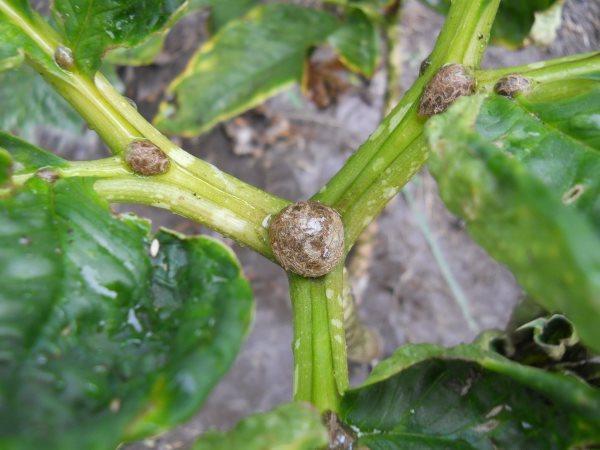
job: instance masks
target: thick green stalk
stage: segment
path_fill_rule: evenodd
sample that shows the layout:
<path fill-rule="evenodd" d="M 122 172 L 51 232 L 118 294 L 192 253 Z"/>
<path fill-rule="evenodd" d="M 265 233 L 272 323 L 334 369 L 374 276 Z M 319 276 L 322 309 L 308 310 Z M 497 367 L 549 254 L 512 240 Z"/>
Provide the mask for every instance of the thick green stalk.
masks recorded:
<path fill-rule="evenodd" d="M 268 243 L 268 233 L 266 228 L 260 224 L 248 220 L 231 210 L 198 195 L 194 191 L 172 183 L 163 176 L 159 177 L 147 178 L 132 175 L 127 177 L 100 179 L 94 183 L 94 188 L 102 197 L 111 202 L 138 203 L 165 209 L 203 224 L 225 236 L 230 237 L 243 245 L 248 246 L 268 258 L 273 259 L 270 247 Z"/>
<path fill-rule="evenodd" d="M 166 209 L 205 225 L 229 237 L 236 239 L 240 244 L 248 246 L 271 260 L 274 260 L 269 243 L 266 217 L 263 211 L 245 203 L 234 197 L 220 198 L 220 192 L 200 178 L 195 177 L 175 165 L 168 174 L 151 177 L 142 177 L 135 174 L 124 164 L 121 157 L 117 156 L 93 161 L 70 162 L 68 166 L 51 169 L 60 177 L 83 177 L 97 179 L 93 186 L 100 196 L 111 202 L 139 203 Z M 15 175 L 12 180 L 16 184 L 21 184 L 34 175 L 34 173 Z"/>
<path fill-rule="evenodd" d="M 421 166 L 427 160 L 427 149 L 421 136 L 425 120 L 417 115 L 418 101 L 425 86 L 439 68 L 448 63 L 461 63 L 474 68 L 478 65 L 487 44 L 491 28 L 500 0 L 455 0 L 452 4 L 446 21 L 430 58 L 431 65 L 424 75 L 420 77 L 369 139 L 348 161 L 345 165 L 314 198 L 336 208 L 342 215 L 346 228 L 348 250 L 363 229 Z"/>
<path fill-rule="evenodd" d="M 539 83 L 547 83 L 555 81 L 559 81 L 566 78 L 573 78 L 583 74 L 589 74 L 595 72 L 600 72 L 600 52 L 594 52 L 576 55 L 572 55 L 565 57 L 551 60 L 532 63 L 521 66 L 507 67 L 498 69 L 477 71 L 476 75 L 478 91 L 483 92 L 488 92 L 492 91 L 494 86 L 499 79 L 509 74 L 517 73 L 527 77 Z"/>
<path fill-rule="evenodd" d="M 153 193 L 146 188 L 151 181 L 139 179 L 127 183 L 116 181 L 110 183 L 110 198 L 115 201 L 132 201 L 164 207 L 202 222 L 242 243 L 247 244 L 271 258 L 271 253 L 265 240 L 263 223 L 268 216 L 276 213 L 290 203 L 243 182 L 211 165 L 192 156 L 175 145 L 144 119 L 130 103 L 115 90 L 100 73 L 92 80 L 85 76 L 75 67 L 69 70 L 59 70 L 31 58 L 27 61 L 70 103 L 100 136 L 115 154 L 122 154 L 133 140 L 148 139 L 161 148 L 172 159 L 171 169 L 160 177 L 159 183 L 165 183 L 175 186 L 159 194 Z M 22 16 L 17 8 L 12 7 L 8 2 L 0 1 L 0 12 L 6 15 L 52 60 L 55 50 L 62 41 L 52 28 L 35 14 L 31 17 Z M 162 202 L 156 197 L 166 198 L 166 192 L 177 195 L 181 189 L 196 198 L 179 205 L 177 196 Z M 231 220 L 230 224 L 220 224 L 214 220 L 220 216 L 224 220 Z M 248 233 L 248 226 L 241 227 L 239 219 L 250 225 L 254 232 Z M 95 171 L 98 167 L 91 163 L 90 170 Z M 116 190 L 133 188 L 132 192 Z"/>
<path fill-rule="evenodd" d="M 342 393 L 348 388 L 348 375 L 345 337 L 343 323 L 344 318 L 342 298 L 343 280 L 343 266 L 341 265 L 330 274 L 318 279 L 308 279 L 290 274 L 290 287 L 294 316 L 294 339 L 293 348 L 295 364 L 294 369 L 294 399 L 311 402 L 322 411 L 331 410 L 337 412 Z"/>

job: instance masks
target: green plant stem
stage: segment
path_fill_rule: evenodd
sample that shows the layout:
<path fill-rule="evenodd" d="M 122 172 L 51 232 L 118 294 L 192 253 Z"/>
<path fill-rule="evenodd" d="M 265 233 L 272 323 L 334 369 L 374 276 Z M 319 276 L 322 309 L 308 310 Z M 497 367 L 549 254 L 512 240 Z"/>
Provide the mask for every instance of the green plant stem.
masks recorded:
<path fill-rule="evenodd" d="M 243 245 L 248 246 L 270 259 L 274 259 L 268 241 L 268 233 L 266 228 L 261 225 L 250 221 L 230 210 L 199 196 L 193 191 L 171 183 L 164 179 L 129 176 L 128 177 L 100 179 L 94 183 L 94 188 L 98 194 L 110 202 L 131 203 L 143 204 L 165 209 L 203 224 L 225 236 L 230 237 Z"/>
<path fill-rule="evenodd" d="M 488 41 L 492 25 L 500 0 L 454 0 L 430 58 L 431 66 L 415 83 L 369 139 L 347 162 L 344 166 L 314 198 L 336 208 L 342 215 L 346 228 L 348 250 L 361 232 L 420 167 L 427 160 L 427 149 L 422 134 L 425 120 L 417 115 L 418 101 L 425 86 L 441 66 L 453 62 L 475 67 L 479 64 Z"/>
<path fill-rule="evenodd" d="M 477 85 L 480 92 L 491 92 L 494 86 L 499 79 L 509 74 L 517 73 L 525 76 L 539 83 L 546 83 L 555 81 L 559 81 L 566 78 L 572 78 L 582 74 L 588 74 L 596 71 L 600 72 L 600 52 L 594 52 L 569 56 L 561 58 L 518 66 L 489 70 L 481 70 L 476 72 Z"/>
<path fill-rule="evenodd" d="M 175 166 L 166 174 L 153 177 L 144 177 L 134 174 L 124 164 L 122 158 L 117 156 L 93 161 L 71 162 L 65 167 L 50 168 L 60 177 L 82 177 L 98 179 L 93 186 L 100 196 L 112 202 L 140 203 L 165 209 L 203 224 L 253 249 L 268 258 L 274 260 L 268 240 L 267 220 L 264 211 L 233 197 L 220 198 L 220 192 L 203 180 L 195 177 Z M 17 186 L 36 174 L 32 172 L 13 176 L 13 181 Z"/>
<path fill-rule="evenodd" d="M 233 217 L 243 220 L 255 230 L 264 230 L 263 223 L 268 216 L 276 213 L 290 203 L 243 182 L 207 163 L 196 158 L 179 148 L 146 121 L 128 101 L 117 92 L 100 73 L 92 80 L 82 74 L 75 68 L 71 71 L 53 70 L 33 60 L 27 61 L 70 103 L 99 135 L 115 154 L 120 155 L 134 139 L 149 139 L 163 150 L 172 160 L 171 170 L 160 178 L 160 182 L 176 186 L 158 194 L 152 193 L 144 187 L 151 183 L 147 180 L 137 180 L 134 184 L 115 181 L 110 183 L 110 198 L 114 201 L 132 201 L 165 207 L 173 211 L 196 219 L 242 243 L 247 244 L 270 256 L 267 243 L 261 238 L 260 246 L 254 234 L 248 232 L 248 226 L 243 227 Z M 42 20 L 33 21 L 29 18 L 22 16 L 6 2 L 0 2 L 0 11 L 7 15 L 51 58 L 61 39 L 52 28 Z M 167 193 L 179 196 L 179 189 L 183 189 L 198 199 L 194 202 L 184 202 L 186 206 L 178 204 L 178 197 L 166 198 Z M 227 225 L 219 224 L 214 220 L 220 216 L 233 222 Z M 116 192 L 121 189 L 133 188 L 132 192 Z M 208 206 L 214 210 L 211 214 Z"/>
<path fill-rule="evenodd" d="M 294 368 L 294 399 L 311 402 L 322 411 L 330 410 L 337 411 L 342 393 L 348 388 L 348 377 L 345 336 L 343 325 L 344 318 L 342 298 L 343 284 L 343 266 L 341 265 L 332 272 L 321 279 L 308 279 L 293 275 L 289 276 L 294 320 L 294 337 L 293 350 L 295 363 Z"/>

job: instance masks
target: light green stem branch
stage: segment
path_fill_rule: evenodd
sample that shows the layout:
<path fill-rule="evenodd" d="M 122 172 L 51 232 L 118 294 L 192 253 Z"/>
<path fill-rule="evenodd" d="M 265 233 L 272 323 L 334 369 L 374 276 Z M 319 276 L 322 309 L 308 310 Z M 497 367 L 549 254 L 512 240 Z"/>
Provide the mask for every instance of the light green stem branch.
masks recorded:
<path fill-rule="evenodd" d="M 481 70 L 476 72 L 477 85 L 480 92 L 491 92 L 494 86 L 499 79 L 509 74 L 517 73 L 527 77 L 539 83 L 547 83 L 555 81 L 559 81 L 566 78 L 574 78 L 580 75 L 592 73 L 596 71 L 600 72 L 600 52 L 589 53 L 569 56 L 561 58 L 518 66 L 489 70 Z"/>
<path fill-rule="evenodd" d="M 168 173 L 152 180 L 137 178 L 107 180 L 98 184 L 112 201 L 133 201 L 167 208 L 174 212 L 196 219 L 271 258 L 271 254 L 263 225 L 267 216 L 276 213 L 290 203 L 243 182 L 207 163 L 196 158 L 179 148 L 146 121 L 129 102 L 116 91 L 100 73 L 92 81 L 74 68 L 70 70 L 53 70 L 29 57 L 28 62 L 73 106 L 106 143 L 114 154 L 121 155 L 133 140 L 148 139 L 161 148 L 172 160 L 171 168 Z M 31 18 L 23 16 L 7 2 L 0 0 L 0 12 L 6 15 L 51 59 L 61 39 L 52 28 L 35 14 Z M 89 171 L 82 176 L 109 176 L 110 168 L 100 167 L 98 161 L 87 164 L 72 164 L 69 171 Z M 151 192 L 150 187 L 158 188 L 157 192 Z M 117 158 L 110 163 L 119 165 Z M 117 175 L 126 168 L 120 167 Z"/>
<path fill-rule="evenodd" d="M 233 238 L 243 245 L 247 245 L 268 258 L 273 258 L 268 241 L 267 229 L 260 225 L 248 220 L 232 211 L 208 200 L 198 195 L 193 191 L 171 183 L 164 179 L 154 178 L 150 179 L 134 176 L 129 177 L 100 179 L 94 183 L 94 189 L 104 198 L 111 202 L 138 203 L 165 209 L 203 224 L 217 231 L 225 236 Z"/>
<path fill-rule="evenodd" d="M 331 273 L 321 279 L 308 279 L 290 274 L 290 290 L 294 314 L 294 339 L 293 348 L 295 364 L 294 369 L 294 399 L 311 402 L 322 411 L 331 410 L 337 412 L 342 393 L 348 388 L 348 376 L 342 295 L 343 291 L 343 266 L 341 265 Z"/>
<path fill-rule="evenodd" d="M 452 4 L 446 21 L 430 57 L 431 65 L 424 75 L 419 78 L 381 125 L 322 190 L 314 198 L 336 208 L 342 215 L 346 226 L 347 248 L 351 247 L 360 233 L 381 211 L 386 204 L 417 171 L 427 159 L 427 149 L 422 134 L 425 120 L 417 115 L 418 101 L 425 86 L 442 65 L 455 62 L 475 67 L 479 64 L 488 41 L 492 23 L 500 0 L 455 0 Z"/>
<path fill-rule="evenodd" d="M 122 158 L 117 156 L 94 161 L 72 162 L 66 167 L 51 168 L 59 177 L 84 177 L 98 179 L 93 185 L 99 195 L 109 201 L 145 204 L 165 209 L 196 221 L 238 241 L 241 245 L 246 245 L 273 261 L 273 256 L 269 245 L 267 223 L 265 211 L 231 196 L 222 196 L 220 191 L 202 179 L 195 177 L 178 166 L 172 167 L 167 174 L 151 177 L 142 177 L 131 172 L 123 162 Z M 15 175 L 12 180 L 16 184 L 22 184 L 36 173 Z"/>

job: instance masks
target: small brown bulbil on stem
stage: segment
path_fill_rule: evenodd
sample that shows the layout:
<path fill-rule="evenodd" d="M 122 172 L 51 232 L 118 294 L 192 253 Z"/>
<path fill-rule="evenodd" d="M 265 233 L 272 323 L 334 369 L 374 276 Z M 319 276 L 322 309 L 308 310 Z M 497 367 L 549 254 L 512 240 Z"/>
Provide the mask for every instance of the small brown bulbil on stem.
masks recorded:
<path fill-rule="evenodd" d="M 269 237 L 272 249 L 276 259 L 285 270 L 302 276 L 314 278 L 326 275 L 338 264 L 344 254 L 344 229 L 341 217 L 334 209 L 315 201 L 301 201 L 285 208 L 272 220 L 269 229 Z"/>
<path fill-rule="evenodd" d="M 467 68 L 460 64 L 451 64 L 441 68 L 428 84 L 425 89 L 421 98 L 419 109 L 419 115 L 429 117 L 443 112 L 460 97 L 470 95 L 475 92 L 475 80 L 472 74 Z"/>
<path fill-rule="evenodd" d="M 421 62 L 419 69 L 419 76 L 422 76 L 427 70 L 431 65 L 430 55 Z"/>
<path fill-rule="evenodd" d="M 519 74 L 509 74 L 498 81 L 494 87 L 494 91 L 498 94 L 507 97 L 512 98 L 516 97 L 519 93 L 527 93 L 531 88 L 531 81 L 527 78 Z"/>
<path fill-rule="evenodd" d="M 170 161 L 167 155 L 158 147 L 149 140 L 138 140 L 130 143 L 125 153 L 125 161 L 136 174 L 147 176 L 159 175 L 167 172 L 170 166 Z"/>
<path fill-rule="evenodd" d="M 37 171 L 35 175 L 35 176 L 49 183 L 52 183 L 56 182 L 59 178 L 59 174 L 54 170 L 50 168 L 43 168 L 38 170 Z"/>
<path fill-rule="evenodd" d="M 61 68 L 65 70 L 71 70 L 74 66 L 74 57 L 72 52 L 70 48 L 60 45 L 56 49 L 54 55 L 54 59 L 57 65 Z"/>

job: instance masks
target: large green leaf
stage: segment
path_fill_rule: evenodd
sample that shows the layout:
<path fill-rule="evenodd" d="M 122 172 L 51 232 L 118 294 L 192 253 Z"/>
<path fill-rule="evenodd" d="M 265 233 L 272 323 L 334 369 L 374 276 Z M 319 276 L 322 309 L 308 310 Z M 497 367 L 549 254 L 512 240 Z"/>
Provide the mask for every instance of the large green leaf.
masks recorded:
<path fill-rule="evenodd" d="M 556 106 L 566 108 L 562 113 L 537 101 L 535 90 L 531 95 L 515 102 L 495 95 L 488 98 L 477 96 L 462 99 L 446 113 L 431 119 L 426 128 L 432 150 L 430 168 L 437 180 L 442 197 L 450 210 L 466 220 L 470 234 L 494 257 L 508 266 L 531 297 L 550 310 L 564 312 L 574 323 L 584 342 L 596 351 L 600 350 L 600 238 L 597 226 L 599 197 L 598 193 L 600 152 L 589 145 L 598 126 L 594 121 L 594 108 L 582 101 L 579 107 L 576 96 L 562 102 L 555 96 Z M 597 95 L 583 89 L 588 95 Z M 579 82 L 585 87 L 585 79 Z"/>
<path fill-rule="evenodd" d="M 214 33 L 228 22 L 241 16 L 247 12 L 250 8 L 256 4 L 257 0 L 193 0 L 188 2 L 186 7 L 180 10 L 178 14 L 173 15 L 169 21 L 158 31 L 152 34 L 139 44 L 132 47 L 127 47 L 115 48 L 108 53 L 107 58 L 110 62 L 120 65 L 135 66 L 148 65 L 152 63 L 162 50 L 167 36 L 173 26 L 179 20 L 188 14 L 201 8 L 210 7 L 211 9 L 210 21 L 211 29 Z"/>
<path fill-rule="evenodd" d="M 338 30 L 329 37 L 328 41 L 338 52 L 343 63 L 352 70 L 369 77 L 373 75 L 376 69 L 380 59 L 380 48 L 378 31 L 373 21 L 360 9 L 356 8 L 349 11 L 345 22 Z"/>
<path fill-rule="evenodd" d="M 12 174 L 12 159 L 10 154 L 4 149 L 0 148 L 0 187 L 8 183 Z"/>
<path fill-rule="evenodd" d="M 502 0 L 497 15 L 492 32 L 492 39 L 496 42 L 511 47 L 517 47 L 521 45 L 529 35 L 535 21 L 536 13 L 546 11 L 560 0 Z M 446 14 L 450 6 L 451 0 L 421 0 L 421 2 L 442 13 Z"/>
<path fill-rule="evenodd" d="M 110 48 L 123 45 L 130 46 L 138 44 L 146 39 L 153 33 L 159 31 L 180 8 L 185 0 L 56 0 L 53 5 L 54 16 L 74 55 L 76 63 L 84 73 L 93 74 L 99 69 L 102 55 Z"/>
<path fill-rule="evenodd" d="M 114 449 L 119 442 L 159 432 L 186 419 L 197 410 L 212 387 L 229 367 L 247 330 L 252 314 L 252 300 L 250 288 L 230 250 L 215 240 L 204 237 L 184 237 L 168 231 L 160 231 L 152 240 L 149 236 L 149 223 L 127 216 L 115 218 L 93 191 L 93 180 L 73 179 L 59 180 L 52 184 L 36 177 L 0 198 L 0 356 L 0 449 Z"/>
<path fill-rule="evenodd" d="M 402 346 L 393 356 L 379 364 L 363 385 L 346 393 L 342 401 L 341 414 L 345 422 L 359 429 L 359 442 L 372 450 L 411 449 L 459 449 L 463 450 L 504 448 L 549 450 L 570 448 L 574 445 L 595 442 L 600 438 L 600 391 L 574 378 L 546 372 L 517 364 L 475 345 L 463 345 L 450 349 L 425 344 Z"/>
<path fill-rule="evenodd" d="M 15 174 L 20 174 L 31 173 L 37 169 L 49 166 L 56 167 L 63 167 L 67 165 L 67 161 L 51 153 L 41 149 L 23 140 L 6 133 L 0 131 L 0 147 L 9 153 L 14 161 Z"/>
<path fill-rule="evenodd" d="M 230 432 L 209 432 L 202 436 L 193 447 L 194 450 L 231 450 L 235 449 L 254 450 L 312 450 L 325 447 L 328 443 L 326 430 L 316 409 L 307 404 L 292 403 L 280 406 L 271 412 L 259 414 L 246 418 L 240 422 Z"/>
<path fill-rule="evenodd" d="M 211 8 L 211 27 L 213 31 L 217 31 L 229 22 L 242 16 L 258 3 L 258 0 L 209 0 Z"/>
<path fill-rule="evenodd" d="M 39 46 L 26 31 L 35 28 L 45 31 L 49 27 L 37 13 L 32 12 L 26 0 L 0 0 L 0 69 L 4 70 L 16 66 L 22 61 L 22 55 L 26 54 L 34 63 L 42 66 L 50 72 L 60 74 L 60 70 L 53 60 L 53 52 Z"/>
<path fill-rule="evenodd" d="M 578 209 L 588 217 L 600 237 L 600 123 L 597 118 L 600 111 L 600 79 L 595 79 L 597 75 L 592 75 L 564 79 L 556 82 L 540 84 L 529 94 L 519 96 L 513 101 L 500 96 L 493 96 L 483 103 L 476 119 L 476 127 L 479 134 L 527 166 L 530 172 L 544 182 L 568 208 Z"/>
<path fill-rule="evenodd" d="M 32 137 L 37 127 L 42 125 L 46 128 L 53 128 L 77 135 L 86 129 L 84 121 L 62 97 L 32 69 L 27 66 L 22 66 L 16 69 L 0 73 L 0 103 L 2 107 L 0 111 L 0 129 L 12 132 L 26 138 Z"/>
<path fill-rule="evenodd" d="M 333 16 L 316 10 L 287 4 L 270 4 L 256 7 L 241 19 L 233 21 L 223 28 L 194 55 L 184 73 L 173 82 L 167 91 L 175 97 L 173 101 L 163 103 L 155 120 L 156 124 L 165 132 L 190 136 L 202 133 L 221 121 L 259 104 L 270 96 L 302 78 L 304 67 L 304 60 L 309 48 L 321 42 L 337 29 L 338 23 Z"/>

